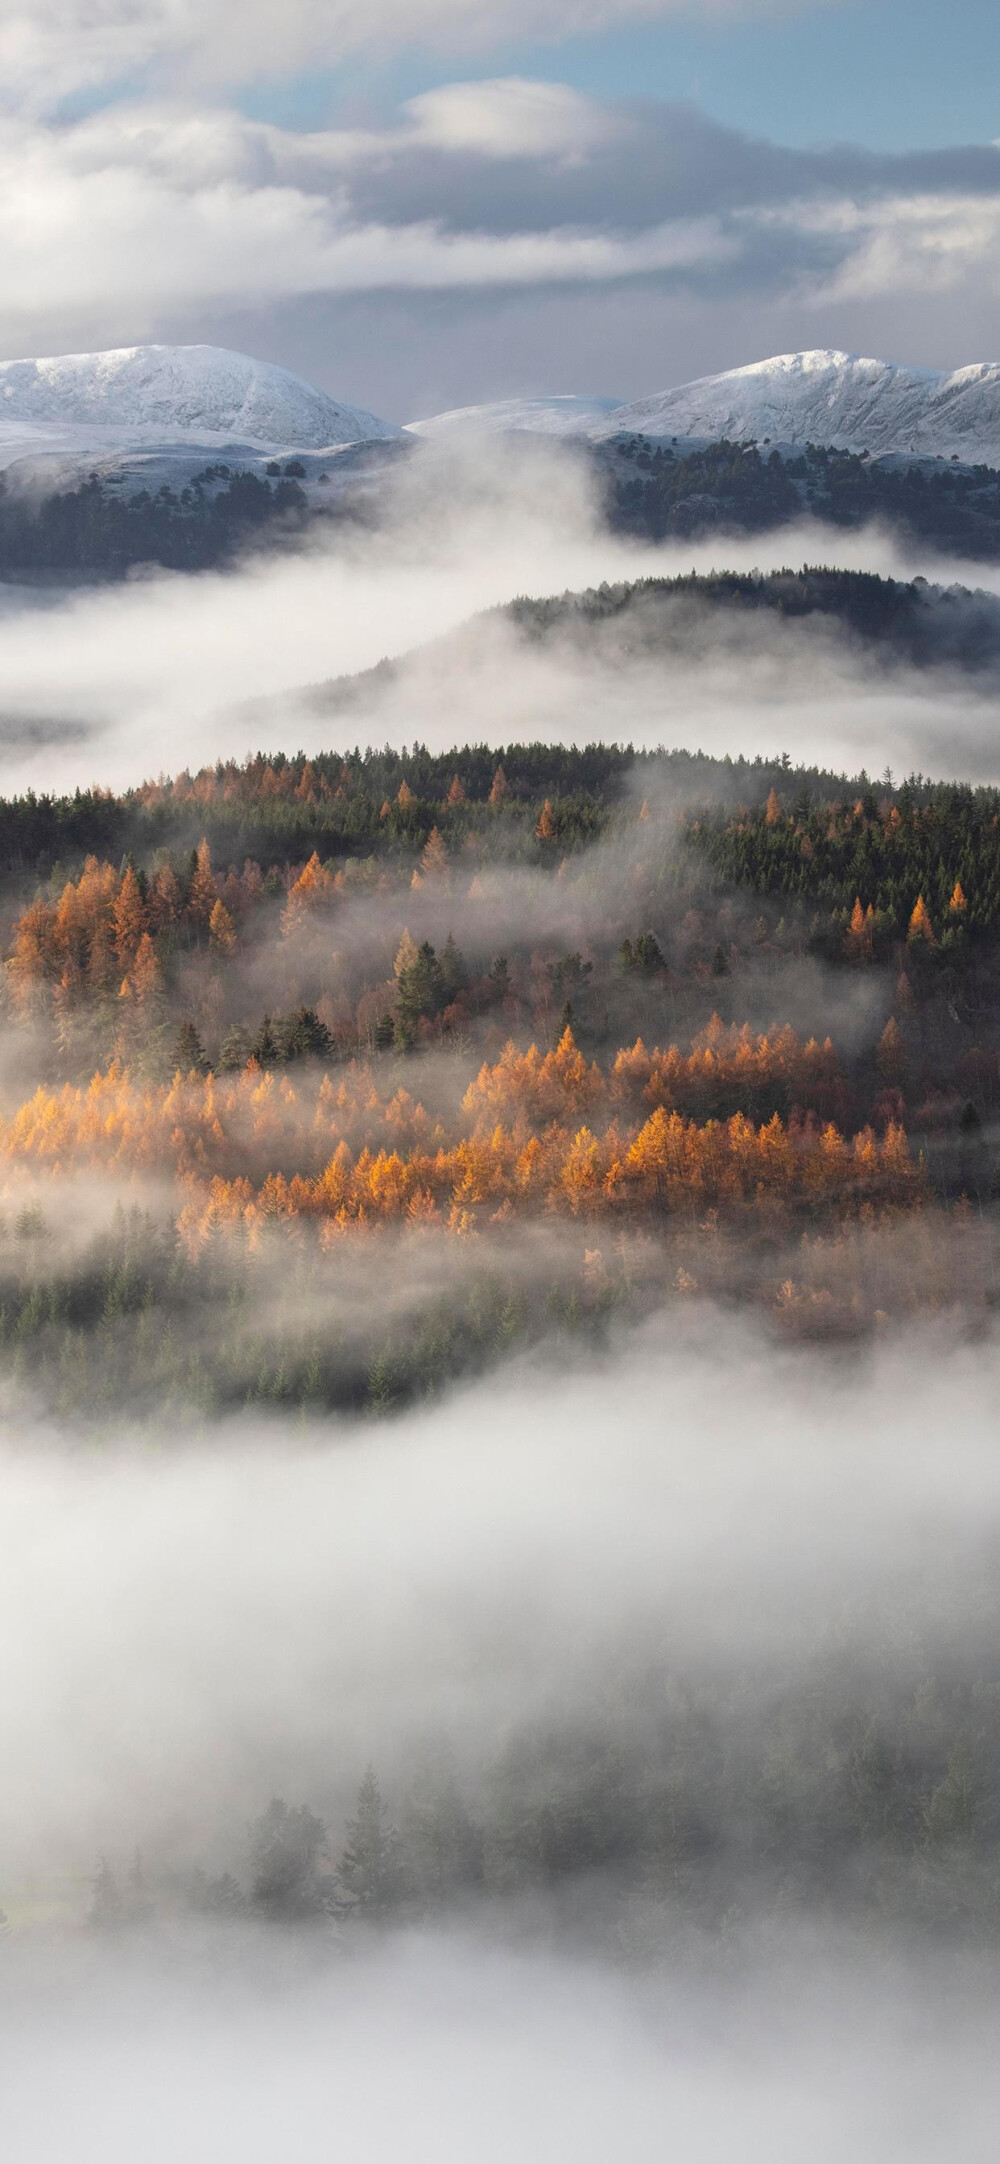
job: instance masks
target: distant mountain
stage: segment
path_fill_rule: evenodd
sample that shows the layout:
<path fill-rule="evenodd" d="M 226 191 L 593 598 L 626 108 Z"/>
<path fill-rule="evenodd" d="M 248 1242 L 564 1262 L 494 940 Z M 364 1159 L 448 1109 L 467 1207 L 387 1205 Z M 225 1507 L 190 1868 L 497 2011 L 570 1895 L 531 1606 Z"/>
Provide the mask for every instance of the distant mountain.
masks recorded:
<path fill-rule="evenodd" d="M 455 409 L 425 420 L 407 424 L 408 432 L 424 438 L 443 436 L 527 432 L 565 436 L 589 434 L 619 409 L 619 402 L 611 398 L 564 395 L 532 399 L 516 399 Z"/>
<path fill-rule="evenodd" d="M 947 375 L 826 349 L 778 356 L 619 407 L 589 428 L 588 435 L 599 440 L 628 432 L 683 439 L 746 439 L 796 445 L 810 442 L 878 455 L 907 454 L 997 464 L 1000 459 L 1000 363 L 973 364 Z"/>
<path fill-rule="evenodd" d="M 596 397 L 517 400 L 459 409 L 410 425 L 411 432 L 424 437 L 462 433 L 535 432 L 586 437 L 597 442 L 639 433 L 685 444 L 749 439 L 799 448 L 809 443 L 883 456 L 957 457 L 964 463 L 1000 464 L 1000 363 L 972 364 L 949 375 L 826 349 L 781 355 L 624 404 Z"/>
<path fill-rule="evenodd" d="M 207 345 L 181 346 L 145 345 L 110 351 L 0 362 L 0 445 L 7 453 L 37 451 L 180 443 L 203 446 L 238 444 L 260 449 L 307 450 L 396 437 L 398 429 L 363 410 L 342 404 L 289 371 L 236 352 Z"/>

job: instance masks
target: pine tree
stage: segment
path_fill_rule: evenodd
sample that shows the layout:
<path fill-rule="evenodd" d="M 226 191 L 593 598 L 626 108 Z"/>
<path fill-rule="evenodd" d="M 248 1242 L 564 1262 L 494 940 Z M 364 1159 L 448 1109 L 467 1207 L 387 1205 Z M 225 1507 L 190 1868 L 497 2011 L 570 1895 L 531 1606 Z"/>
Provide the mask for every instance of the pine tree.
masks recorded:
<path fill-rule="evenodd" d="M 196 1026 L 192 1020 L 188 1019 L 183 1022 L 178 1031 L 176 1061 L 177 1067 L 182 1074 L 195 1073 L 203 1076 L 209 1072 L 208 1064 Z"/>
<path fill-rule="evenodd" d="M 467 985 L 468 981 L 464 959 L 451 933 L 449 931 L 439 959 L 441 995 L 445 1005 L 449 1005 Z"/>
<path fill-rule="evenodd" d="M 252 1045 L 249 1032 L 241 1026 L 235 1024 L 224 1036 L 220 1047 L 218 1065 L 220 1071 L 230 1072 L 240 1070 L 245 1066 L 252 1053 Z"/>
<path fill-rule="evenodd" d="M 280 1057 L 280 1049 L 269 1015 L 265 1015 L 253 1045 L 253 1056 L 262 1068 L 270 1067 L 277 1063 Z"/>
<path fill-rule="evenodd" d="M 298 1923 L 323 1913 L 326 1889 L 320 1867 L 326 1852 L 326 1830 L 322 1822 L 305 1807 L 294 1809 L 276 1797 L 250 1828 L 251 1906 L 272 1922 Z"/>
<path fill-rule="evenodd" d="M 354 1913 L 373 1919 L 383 1916 L 398 1903 L 402 1889 L 402 1878 L 399 1836 L 391 1823 L 373 1768 L 369 1766 L 360 1785 L 355 1815 L 346 1826 L 346 1844 L 335 1876 L 346 1904 Z"/>

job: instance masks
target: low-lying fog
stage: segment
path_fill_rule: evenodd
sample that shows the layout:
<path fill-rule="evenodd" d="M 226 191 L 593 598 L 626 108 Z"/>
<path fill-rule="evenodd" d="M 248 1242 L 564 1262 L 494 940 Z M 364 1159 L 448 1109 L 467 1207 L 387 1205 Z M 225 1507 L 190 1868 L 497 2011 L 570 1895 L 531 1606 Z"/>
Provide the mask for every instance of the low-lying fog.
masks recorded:
<path fill-rule="evenodd" d="M 750 1960 L 737 1954 L 734 1975 L 669 1994 L 600 1966 L 538 1955 L 527 1959 L 469 1938 L 421 1934 L 383 1943 L 340 1970 L 264 1967 L 260 1949 L 245 1945 L 240 1962 L 195 1967 L 181 1949 L 157 1965 L 140 1945 L 113 1963 L 99 1959 L 0 1988 L 5 2030 L 4 2127 L 9 2155 L 28 2164 L 275 2164 L 406 2158 L 413 2164 L 609 2164 L 844 2164 L 986 2164 L 994 2155 L 998 2090 L 992 1972 L 942 1979 L 934 1965 L 880 1964 L 851 1942 L 830 1944 L 819 1963 L 809 1940 L 782 1936 Z"/>
<path fill-rule="evenodd" d="M 514 1725 L 560 1726 L 604 1712 L 642 1723 L 644 1678 L 659 1670 L 715 1680 L 717 1705 L 741 1704 L 764 1735 L 787 1678 L 865 1661 L 876 1610 L 880 1689 L 906 1694 L 925 1660 L 996 1677 L 1000 1655 L 995 1563 L 1000 1524 L 996 1353 L 907 1338 L 850 1364 L 776 1354 L 708 1311 L 683 1336 L 652 1330 L 568 1374 L 542 1358 L 430 1411 L 350 1434 L 242 1420 L 210 1433 L 78 1442 L 9 1407 L 0 1472 L 5 1559 L 0 1581 L 0 1903 L 67 1920 L 0 1939 L 5 2141 L 17 2164 L 160 2164 L 405 2155 L 431 2163 L 682 2158 L 701 2164 L 807 2157 L 811 2164 L 979 2163 L 993 2153 L 998 2084 L 990 2010 L 997 1979 L 988 1957 L 941 1963 L 925 1941 L 907 1953 L 829 1912 L 755 1926 L 751 1867 L 735 1867 L 732 1913 L 710 1949 L 667 1929 L 653 1962 L 546 1946 L 544 1928 L 525 1946 L 495 1919 L 387 1930 L 349 1946 L 239 1925 L 101 1940 L 80 1927 L 96 1854 L 126 1864 L 138 1843 L 147 1872 L 193 1860 L 239 1863 L 249 1819 L 275 1791 L 341 1825 L 369 1758 L 393 1800 L 413 1744 L 444 1736 L 460 1777 L 500 1750 Z"/>
<path fill-rule="evenodd" d="M 124 586 L 41 594 L 8 587 L 0 597 L 0 788 L 125 786 L 143 775 L 243 753 L 262 742 L 315 749 L 340 739 L 426 741 L 440 749 L 457 740 L 626 738 L 726 752 L 788 751 L 795 759 L 851 768 L 960 771 L 974 778 L 1000 779 L 992 690 L 913 670 L 876 671 L 847 646 L 828 639 L 821 654 L 757 635 L 747 657 L 723 643 L 670 670 L 638 660 L 598 674 L 563 654 L 531 656 L 509 635 L 497 654 L 495 631 L 458 666 L 420 670 L 394 705 L 362 706 L 336 724 L 301 705 L 299 688 L 371 666 L 447 633 L 476 613 L 522 594 L 540 595 L 626 579 L 724 567 L 765 569 L 814 562 L 998 587 L 998 570 L 910 556 L 878 532 L 835 536 L 806 525 L 770 536 L 648 547 L 604 531 L 581 470 L 554 448 L 492 452 L 453 449 L 417 462 L 401 485 L 392 523 L 376 534 L 348 530 L 332 545 L 255 561 L 232 573 L 137 577 Z"/>
<path fill-rule="evenodd" d="M 891 1598 L 930 1641 L 961 1617 L 971 1659 L 1000 1660 L 992 1566 L 1000 1531 L 1000 1462 L 993 1446 L 997 1354 L 908 1339 L 849 1362 L 780 1354 L 709 1310 L 684 1333 L 653 1330 L 624 1340 L 615 1358 L 566 1369 L 554 1354 L 394 1422 L 349 1430 L 237 1418 L 209 1432 L 84 1441 L 9 1412 L 1 1466 L 5 1559 L 0 1584 L 0 1663 L 4 1772 L 0 1793 L 0 1906 L 8 1907 L 22 1881 L 90 1868 L 99 1851 L 183 1860 L 230 1852 L 248 1817 L 276 1792 L 336 1812 L 349 1803 L 369 1759 L 391 1783 L 421 1738 L 445 1736 L 460 1765 L 477 1767 L 522 1719 L 570 1719 L 602 1690 L 629 1690 L 650 1663 L 708 1674 L 739 1670 L 759 1697 L 853 1629 L 873 1598 Z"/>

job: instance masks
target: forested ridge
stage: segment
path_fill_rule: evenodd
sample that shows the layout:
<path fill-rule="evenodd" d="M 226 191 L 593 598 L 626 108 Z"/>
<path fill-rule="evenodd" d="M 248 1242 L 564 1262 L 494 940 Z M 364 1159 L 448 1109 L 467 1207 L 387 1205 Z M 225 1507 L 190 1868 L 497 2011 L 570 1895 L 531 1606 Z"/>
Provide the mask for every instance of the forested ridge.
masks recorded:
<path fill-rule="evenodd" d="M 814 445 L 792 455 L 752 442 L 720 442 L 687 449 L 638 435 L 595 447 L 577 441 L 563 447 L 566 455 L 589 469 L 609 527 L 653 543 L 735 533 L 766 534 L 804 517 L 835 532 L 879 524 L 907 543 L 929 543 L 943 554 L 988 562 L 1000 557 L 1000 473 L 992 467 L 931 460 L 871 460 L 865 455 Z M 375 525 L 393 507 L 393 461 L 375 478 L 350 470 L 307 475 L 300 459 L 272 460 L 264 473 L 226 461 L 209 464 L 183 483 L 136 488 L 120 476 L 94 473 L 72 486 L 18 489 L 0 483 L 0 568 L 7 577 L 57 573 L 115 579 L 140 563 L 189 572 L 226 565 L 244 553 L 296 544 L 305 534 L 327 534 L 345 520 Z"/>
<path fill-rule="evenodd" d="M 278 1403 L 386 1411 L 546 1335 L 599 1337 L 662 1304 L 722 1297 L 750 1305 L 785 1340 L 866 1338 L 891 1317 L 945 1309 L 989 1319 L 995 1297 L 993 1124 L 1000 1109 L 1000 799 L 995 791 L 928 782 L 840 778 L 774 761 L 533 744 L 260 756 L 102 796 L 0 806 L 0 832 L 20 832 L 19 862 L 6 868 L 5 1093 L 0 1142 L 7 1201 L 0 1245 L 0 1347 L 18 1377 L 43 1377 L 55 1403 L 99 1413 L 145 1380 L 141 1402 Z M 413 1288 L 389 1331 L 374 1318 L 301 1326 L 381 1241 Z M 97 1181 L 118 1215 L 84 1237 L 56 1223 L 47 1191 Z M 123 854 L 83 853 L 90 817 L 133 842 Z"/>

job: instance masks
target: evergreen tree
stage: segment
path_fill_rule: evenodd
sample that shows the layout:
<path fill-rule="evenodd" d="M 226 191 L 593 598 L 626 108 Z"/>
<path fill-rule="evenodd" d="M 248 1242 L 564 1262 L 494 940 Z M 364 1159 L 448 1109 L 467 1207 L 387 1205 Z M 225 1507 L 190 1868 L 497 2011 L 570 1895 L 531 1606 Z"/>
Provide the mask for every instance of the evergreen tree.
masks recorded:
<path fill-rule="evenodd" d="M 468 979 L 463 956 L 449 931 L 439 959 L 441 995 L 444 1004 L 448 1005 L 467 987 Z"/>
<path fill-rule="evenodd" d="M 251 1904 L 257 1912 L 272 1921 L 298 1922 L 321 1914 L 324 1905 L 325 1889 L 321 1865 L 326 1853 L 326 1831 L 322 1822 L 304 1806 L 296 1810 L 275 1797 L 249 1829 L 251 1877 Z"/>
<path fill-rule="evenodd" d="M 402 1874 L 399 1835 L 391 1823 L 373 1768 L 369 1766 L 360 1784 L 355 1815 L 346 1826 L 346 1844 L 337 1868 L 336 1878 L 344 1903 L 352 1912 L 371 1919 L 378 1919 L 398 1904 L 402 1891 Z"/>
<path fill-rule="evenodd" d="M 208 1062 L 196 1026 L 192 1020 L 188 1019 L 181 1024 L 177 1038 L 176 1064 L 181 1073 L 186 1074 L 193 1072 L 202 1075 L 208 1074 L 209 1069 Z"/>

